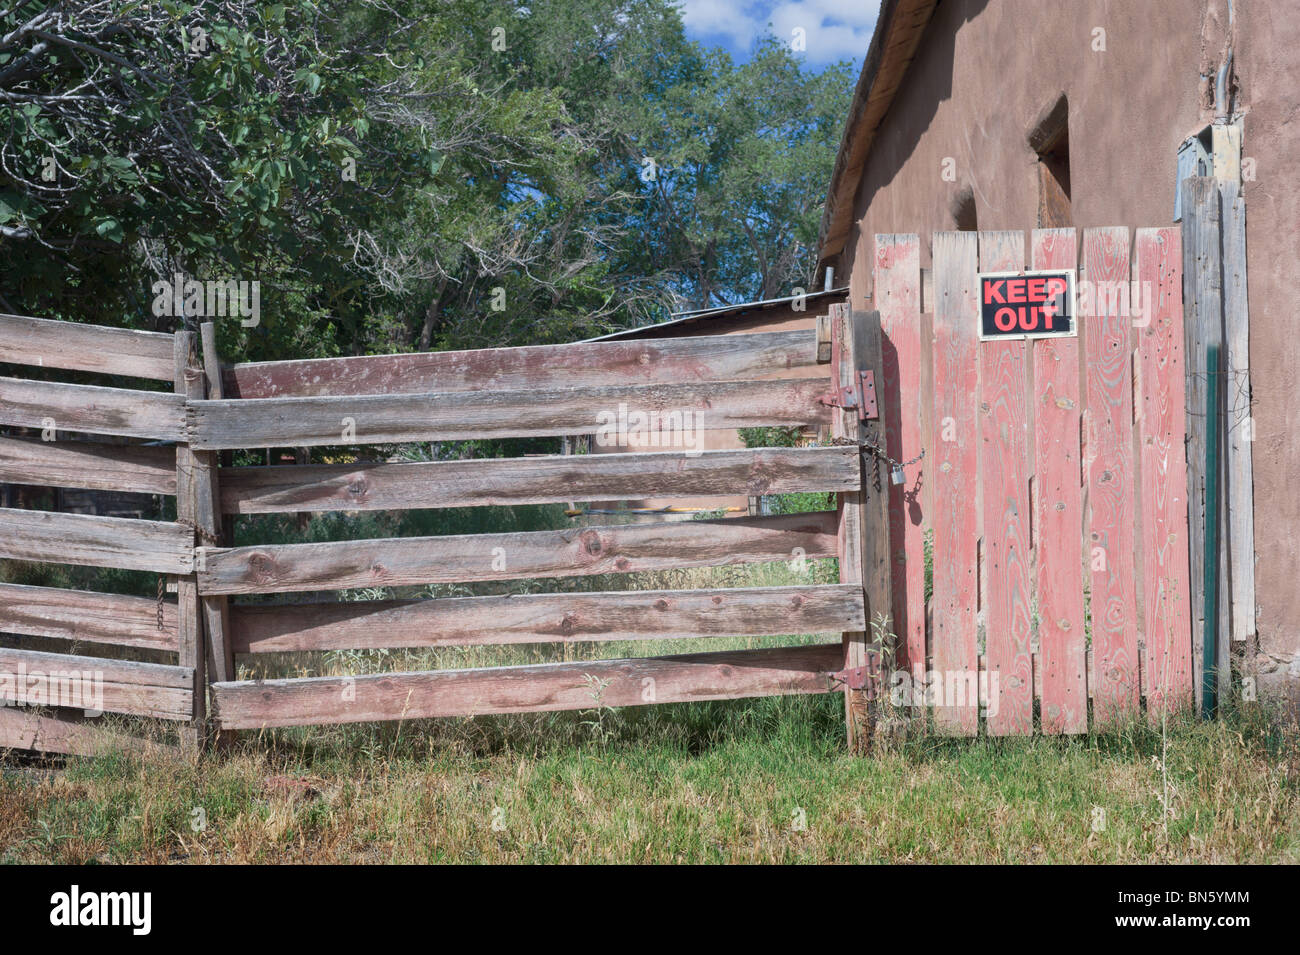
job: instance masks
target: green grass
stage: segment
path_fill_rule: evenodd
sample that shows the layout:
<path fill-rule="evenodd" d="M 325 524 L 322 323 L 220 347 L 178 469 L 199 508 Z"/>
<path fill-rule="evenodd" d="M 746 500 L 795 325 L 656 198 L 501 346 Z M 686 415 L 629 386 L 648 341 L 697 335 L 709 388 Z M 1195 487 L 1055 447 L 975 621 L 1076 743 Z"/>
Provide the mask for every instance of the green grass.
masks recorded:
<path fill-rule="evenodd" d="M 1294 725 L 1283 730 L 1256 708 L 1223 724 L 1177 724 L 1168 735 L 1169 814 L 1162 810 L 1161 736 L 1145 725 L 1102 736 L 1008 740 L 924 738 L 879 746 L 871 758 L 851 758 L 843 750 L 842 702 L 828 696 L 641 708 L 631 710 L 281 731 L 245 737 L 235 750 L 192 762 L 177 756 L 107 756 L 69 762 L 63 772 L 9 771 L 0 781 L 0 859 L 9 862 L 1045 862 L 1300 862 L 1300 752 Z M 1093 831 L 1097 808 L 1105 811 L 1104 829 Z"/>

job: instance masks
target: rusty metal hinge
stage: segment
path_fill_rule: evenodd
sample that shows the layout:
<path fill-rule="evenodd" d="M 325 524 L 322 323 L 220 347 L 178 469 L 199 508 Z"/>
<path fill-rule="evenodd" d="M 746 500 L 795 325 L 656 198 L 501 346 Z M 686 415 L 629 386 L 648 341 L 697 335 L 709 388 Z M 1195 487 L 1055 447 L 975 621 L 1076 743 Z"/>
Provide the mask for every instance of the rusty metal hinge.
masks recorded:
<path fill-rule="evenodd" d="M 818 399 L 819 403 L 829 406 L 849 410 L 857 410 L 859 420 L 878 419 L 878 411 L 873 370 L 859 371 L 855 385 L 842 388 L 833 387 Z"/>
<path fill-rule="evenodd" d="M 872 700 L 876 699 L 879 692 L 881 671 L 879 654 L 868 651 L 866 666 L 847 668 L 828 674 L 832 684 L 838 684 L 853 691 L 863 691 L 867 699 Z"/>
<path fill-rule="evenodd" d="M 859 420 L 878 419 L 878 409 L 873 370 L 864 370 L 859 373 L 859 388 L 861 396 L 859 407 Z"/>

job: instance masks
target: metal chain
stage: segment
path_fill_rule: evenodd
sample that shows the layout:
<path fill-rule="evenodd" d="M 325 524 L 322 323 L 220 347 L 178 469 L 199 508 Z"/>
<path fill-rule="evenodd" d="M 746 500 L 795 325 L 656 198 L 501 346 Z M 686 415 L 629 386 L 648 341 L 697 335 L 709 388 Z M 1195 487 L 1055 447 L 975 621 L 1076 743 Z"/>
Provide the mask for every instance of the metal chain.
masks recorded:
<path fill-rule="evenodd" d="M 864 439 L 860 441 L 847 438 L 833 438 L 831 444 L 838 446 L 856 446 L 864 451 L 868 451 L 874 456 L 887 464 L 892 468 L 903 469 L 919 462 L 924 458 L 926 451 L 923 447 L 919 454 L 905 462 L 899 462 L 891 457 L 881 448 Z"/>
<path fill-rule="evenodd" d="M 195 533 L 202 543 L 212 546 L 220 546 L 220 539 L 218 535 L 201 527 L 194 522 L 186 519 L 177 518 L 177 523 L 189 528 Z"/>
<path fill-rule="evenodd" d="M 164 631 L 165 627 L 164 622 L 164 609 L 166 580 L 164 576 L 159 576 L 157 583 L 157 604 L 156 608 L 157 626 L 157 631 Z"/>

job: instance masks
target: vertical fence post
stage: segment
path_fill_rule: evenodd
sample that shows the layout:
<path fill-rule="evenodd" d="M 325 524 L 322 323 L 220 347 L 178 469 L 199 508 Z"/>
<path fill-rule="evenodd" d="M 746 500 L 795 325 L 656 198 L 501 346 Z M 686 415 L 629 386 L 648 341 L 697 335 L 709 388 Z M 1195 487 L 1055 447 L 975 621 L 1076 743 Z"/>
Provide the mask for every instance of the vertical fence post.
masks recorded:
<path fill-rule="evenodd" d="M 194 455 L 199 471 L 197 516 L 199 545 L 203 547 L 218 547 L 230 543 L 224 540 L 219 481 L 219 454 L 212 451 L 195 451 Z M 234 679 L 233 649 L 230 639 L 230 620 L 227 597 L 219 596 L 202 596 L 205 624 L 212 665 L 212 680 L 222 682 Z M 216 347 L 214 325 L 209 322 L 201 325 L 202 360 L 206 397 L 215 400 L 223 398 L 221 369 Z"/>
<path fill-rule="evenodd" d="M 194 753 L 200 751 L 206 737 L 206 657 L 203 635 L 203 623 L 196 575 L 192 573 L 177 578 L 178 607 L 177 612 L 179 665 L 193 669 L 193 702 L 191 723 L 181 729 L 182 745 Z M 188 443 L 178 443 L 176 447 L 177 481 L 176 494 L 177 522 L 195 529 L 199 497 L 199 469 L 196 465 L 195 456 Z M 194 333 L 185 330 L 175 332 L 175 392 L 187 398 L 202 398 L 204 388 Z"/>
<path fill-rule="evenodd" d="M 1205 504 L 1204 525 L 1205 547 L 1204 578 L 1204 621 L 1203 676 L 1201 715 L 1203 719 L 1211 719 L 1216 715 L 1219 685 L 1216 626 L 1219 616 L 1219 587 L 1216 573 L 1218 563 L 1215 557 L 1219 550 L 1218 480 L 1220 468 L 1218 439 L 1219 435 L 1219 390 L 1218 386 L 1219 346 L 1210 344 L 1206 353 L 1206 393 L 1205 418 L 1207 422 L 1205 437 Z"/>
<path fill-rule="evenodd" d="M 839 503 L 838 547 L 841 583 L 862 584 L 865 593 L 866 631 L 843 633 L 845 671 L 868 669 L 873 619 L 880 615 L 889 616 L 891 604 L 891 574 L 889 540 L 889 468 L 870 450 L 861 456 L 862 487 L 856 492 L 841 493 Z M 833 319 L 834 357 L 832 387 L 862 399 L 860 372 L 870 371 L 881 386 L 884 381 L 879 312 L 854 312 L 846 305 L 839 307 Z M 857 408 L 837 408 L 832 418 L 832 436 L 865 447 L 886 449 L 886 418 L 881 387 L 876 387 L 876 417 L 862 419 Z M 845 692 L 847 738 L 850 751 L 861 754 L 868 750 L 874 725 L 867 688 L 850 686 L 846 679 Z M 875 688 L 880 692 L 883 679 Z"/>
<path fill-rule="evenodd" d="M 197 512 L 199 547 L 219 547 L 231 543 L 225 538 L 220 499 L 219 474 L 220 453 L 211 451 L 195 451 L 194 455 L 199 477 Z M 227 682 L 235 678 L 230 616 L 227 596 L 208 595 L 201 598 L 211 668 L 209 672 L 213 682 Z M 206 398 L 216 400 L 223 397 L 221 368 L 216 346 L 214 325 L 209 322 L 201 324 L 201 344 Z M 234 734 L 218 732 L 215 738 L 219 744 L 230 744 Z M 205 551 L 199 550 L 200 561 Z"/>

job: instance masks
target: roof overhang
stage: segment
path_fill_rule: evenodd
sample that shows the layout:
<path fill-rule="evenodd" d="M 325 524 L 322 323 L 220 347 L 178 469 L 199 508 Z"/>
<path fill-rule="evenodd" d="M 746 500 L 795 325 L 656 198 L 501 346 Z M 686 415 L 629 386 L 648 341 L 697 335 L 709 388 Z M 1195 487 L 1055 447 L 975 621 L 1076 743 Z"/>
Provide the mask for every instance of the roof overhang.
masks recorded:
<path fill-rule="evenodd" d="M 851 228 L 855 197 L 867 156 L 877 129 L 890 107 L 937 4 L 937 0 L 882 0 L 876 26 L 855 91 L 838 154 L 834 165 L 822 220 L 819 243 L 819 263 L 825 263 L 841 254 Z"/>

